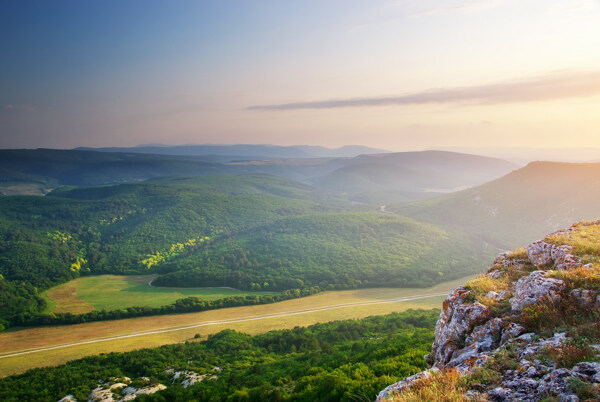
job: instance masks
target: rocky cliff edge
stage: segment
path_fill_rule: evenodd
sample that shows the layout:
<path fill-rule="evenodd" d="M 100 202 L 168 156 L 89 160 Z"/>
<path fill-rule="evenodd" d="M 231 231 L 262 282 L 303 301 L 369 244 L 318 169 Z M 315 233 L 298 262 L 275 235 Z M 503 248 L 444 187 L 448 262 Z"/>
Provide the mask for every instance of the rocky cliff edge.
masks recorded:
<path fill-rule="evenodd" d="M 600 221 L 576 224 L 570 228 L 553 233 L 523 249 L 501 254 L 495 260 L 487 273 L 452 291 L 445 300 L 435 331 L 435 338 L 431 353 L 425 357 L 431 368 L 387 387 L 378 396 L 377 401 L 449 400 L 494 401 L 561 401 L 600 400 Z"/>

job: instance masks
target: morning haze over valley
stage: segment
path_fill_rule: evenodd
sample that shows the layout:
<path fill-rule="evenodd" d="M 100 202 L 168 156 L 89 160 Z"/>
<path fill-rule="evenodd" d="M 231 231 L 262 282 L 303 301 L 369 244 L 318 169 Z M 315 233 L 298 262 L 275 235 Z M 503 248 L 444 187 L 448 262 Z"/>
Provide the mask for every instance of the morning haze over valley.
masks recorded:
<path fill-rule="evenodd" d="M 466 0 L 186 1 L 5 1 L 0 1 L 0 398 L 4 401 L 543 401 L 600 401 L 600 31 L 600 0 Z"/>

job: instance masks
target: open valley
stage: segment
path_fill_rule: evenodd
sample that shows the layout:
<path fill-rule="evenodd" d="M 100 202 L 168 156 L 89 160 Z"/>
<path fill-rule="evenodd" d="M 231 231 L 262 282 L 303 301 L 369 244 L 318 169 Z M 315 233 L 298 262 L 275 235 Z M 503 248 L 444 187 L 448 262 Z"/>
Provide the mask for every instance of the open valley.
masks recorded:
<path fill-rule="evenodd" d="M 24 371 L 31 368 L 61 364 L 80 357 L 101 353 L 120 352 L 191 340 L 198 333 L 203 339 L 209 334 L 228 328 L 252 334 L 337 320 L 352 319 L 413 309 L 439 308 L 446 293 L 469 278 L 464 278 L 425 289 L 406 289 L 380 288 L 327 292 L 304 298 L 285 301 L 276 304 L 238 307 L 195 313 L 96 322 L 66 326 L 56 326 L 13 330 L 0 334 L 0 375 L 4 376 Z M 85 342 L 140 333 L 151 332 L 145 335 L 82 344 L 5 357 L 20 352 L 80 342 Z M 220 324 L 200 325 L 225 320 L 230 322 Z M 402 298 L 415 300 L 389 301 Z M 170 332 L 159 332 L 168 328 Z M 250 320 L 245 318 L 260 318 Z"/>
<path fill-rule="evenodd" d="M 0 402 L 510 402 L 600 402 L 600 0 L 256 1 L 0 0 L 0 334 Z"/>
<path fill-rule="evenodd" d="M 114 275 L 93 276 L 82 277 L 50 289 L 43 294 L 49 305 L 45 313 L 65 313 L 69 312 L 75 314 L 88 312 L 94 310 L 113 310 L 136 306 L 158 307 L 172 303 L 179 299 L 192 296 L 198 297 L 207 300 L 212 300 L 232 296 L 255 295 L 265 294 L 273 292 L 246 292 L 231 288 L 220 287 L 214 288 L 179 288 L 157 287 L 151 286 L 151 282 L 158 275 L 136 275 L 132 276 Z"/>

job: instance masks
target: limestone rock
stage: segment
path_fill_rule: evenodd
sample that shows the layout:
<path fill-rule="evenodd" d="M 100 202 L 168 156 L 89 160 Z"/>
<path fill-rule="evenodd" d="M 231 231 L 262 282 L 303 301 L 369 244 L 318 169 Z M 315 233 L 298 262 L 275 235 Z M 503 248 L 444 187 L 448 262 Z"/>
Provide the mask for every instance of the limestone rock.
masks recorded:
<path fill-rule="evenodd" d="M 494 291 L 490 291 L 484 296 L 487 298 L 494 299 L 492 300 L 498 301 L 502 301 L 509 297 L 511 293 L 507 290 L 504 290 L 499 293 L 498 293 Z"/>
<path fill-rule="evenodd" d="M 468 334 L 474 327 L 483 322 L 489 317 L 489 309 L 479 302 L 465 303 L 465 301 L 472 292 L 460 287 L 449 294 L 443 304 L 442 311 L 436 325 L 434 343 L 432 347 L 432 352 L 428 355 L 428 359 L 434 367 L 439 368 L 443 367 L 451 358 L 454 352 L 460 349 L 463 342 Z"/>
<path fill-rule="evenodd" d="M 592 381 L 597 383 L 600 382 L 600 363 L 594 362 L 582 362 L 575 365 L 572 370 L 574 372 L 590 378 Z"/>
<path fill-rule="evenodd" d="M 378 395 L 376 401 L 380 402 L 384 401 L 405 389 L 409 387 L 419 380 L 429 378 L 435 370 L 428 370 L 426 371 L 420 372 L 404 379 L 398 382 L 387 387 L 382 391 Z"/>
<path fill-rule="evenodd" d="M 504 276 L 505 272 L 501 270 L 494 270 L 489 272 L 488 271 L 487 276 L 488 276 L 494 279 L 497 279 L 500 278 L 503 274 Z"/>
<path fill-rule="evenodd" d="M 582 266 L 581 259 L 571 254 L 572 247 L 568 245 L 564 245 L 558 246 L 541 240 L 530 244 L 527 248 L 528 258 L 532 264 L 538 267 L 544 267 L 554 265 L 557 270 L 565 270 L 572 269 L 576 267 Z"/>
<path fill-rule="evenodd" d="M 519 312 L 525 307 L 538 302 L 543 297 L 548 297 L 557 302 L 561 296 L 561 292 L 565 289 L 566 285 L 562 280 L 546 277 L 546 271 L 533 271 L 530 275 L 520 278 L 516 283 L 514 296 L 510 300 L 511 307 L 514 312 Z"/>
<path fill-rule="evenodd" d="M 498 352 L 503 352 L 502 359 L 510 358 L 512 369 L 502 369 L 500 383 L 494 387 L 484 384 L 475 384 L 463 396 L 465 400 L 520 401 L 540 401 L 549 397 L 554 397 L 561 401 L 579 401 L 569 385 L 574 378 L 587 383 L 596 394 L 593 400 L 600 400 L 600 362 L 580 362 L 571 369 L 557 367 L 557 363 L 543 358 L 545 350 L 562 348 L 565 342 L 572 341 L 565 332 L 558 332 L 550 337 L 543 338 L 520 325 L 522 309 L 544 300 L 550 300 L 557 303 L 576 303 L 580 309 L 600 309 L 600 292 L 596 289 L 577 288 L 566 295 L 567 284 L 561 280 L 547 276 L 550 270 L 569 270 L 579 267 L 596 271 L 592 264 L 583 265 L 581 258 L 572 254 L 572 247 L 567 245 L 556 245 L 540 240 L 527 247 L 528 259 L 538 270 L 520 278 L 507 289 L 499 293 L 491 291 L 486 294 L 483 302 L 509 300 L 511 310 L 503 317 L 496 317 L 504 311 L 504 306 L 491 305 L 491 309 L 474 300 L 476 292 L 460 287 L 451 292 L 445 300 L 436 326 L 434 343 L 427 359 L 433 370 L 454 368 L 465 374 L 484 364 Z M 495 259 L 488 277 L 496 279 L 506 275 L 511 267 L 526 268 L 527 260 L 514 260 L 510 253 L 502 253 Z M 379 394 L 378 401 L 388 398 L 411 386 L 420 379 L 432 375 L 429 370 L 401 381 L 387 388 Z M 552 234 L 568 237 L 583 224 Z M 600 345 L 588 345 L 594 349 L 600 354 Z M 598 220 L 594 225 L 600 225 Z"/>
<path fill-rule="evenodd" d="M 500 344 L 503 345 L 510 341 L 511 340 L 525 333 L 526 329 L 522 326 L 518 324 L 514 323 L 510 323 L 504 330 L 502 334 Z"/>
<path fill-rule="evenodd" d="M 98 388 L 93 389 L 89 395 L 88 396 L 88 402 L 114 402 L 115 400 L 113 397 L 112 390 L 101 387 L 96 387 Z"/>
<path fill-rule="evenodd" d="M 489 357 L 490 353 L 484 353 L 494 350 L 498 345 L 500 339 L 502 319 L 495 318 L 488 321 L 484 324 L 476 327 L 467 337 L 465 341 L 465 347 L 459 350 L 454 351 L 450 360 L 444 367 L 455 367 L 462 371 L 468 371 L 475 367 L 484 365 Z"/>
<path fill-rule="evenodd" d="M 574 299 L 579 306 L 585 308 L 593 308 L 597 306 L 597 299 L 599 296 L 597 292 L 587 289 L 583 289 L 577 288 L 579 289 L 574 289 L 570 292 L 570 296 Z"/>

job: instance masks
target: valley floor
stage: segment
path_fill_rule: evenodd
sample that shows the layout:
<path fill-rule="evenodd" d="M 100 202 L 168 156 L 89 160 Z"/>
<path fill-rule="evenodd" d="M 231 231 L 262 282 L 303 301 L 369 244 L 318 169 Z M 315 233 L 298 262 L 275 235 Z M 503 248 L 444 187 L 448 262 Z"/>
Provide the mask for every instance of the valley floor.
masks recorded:
<path fill-rule="evenodd" d="M 207 300 L 212 300 L 232 296 L 256 295 L 272 293 L 273 292 L 255 292 L 241 291 L 236 289 L 220 287 L 204 288 L 188 288 L 156 287 L 149 285 L 158 275 L 153 274 L 149 275 L 112 275 L 84 276 L 52 288 L 44 292 L 43 296 L 48 302 L 49 308 L 43 313 L 70 313 L 77 314 L 89 312 L 95 310 L 114 310 L 137 306 L 159 307 L 173 303 L 178 299 L 194 296 Z"/>
<path fill-rule="evenodd" d="M 0 334 L 0 377 L 22 372 L 31 368 L 58 365 L 77 358 L 101 353 L 120 352 L 191 340 L 198 334 L 201 340 L 208 335 L 228 328 L 252 334 L 309 325 L 316 323 L 347 319 L 354 319 L 411 309 L 440 307 L 445 295 L 468 278 L 462 278 L 425 289 L 405 289 L 381 288 L 326 292 L 305 298 L 295 299 L 273 304 L 239 307 L 195 313 L 127 319 L 62 326 L 31 328 L 11 331 Z"/>

